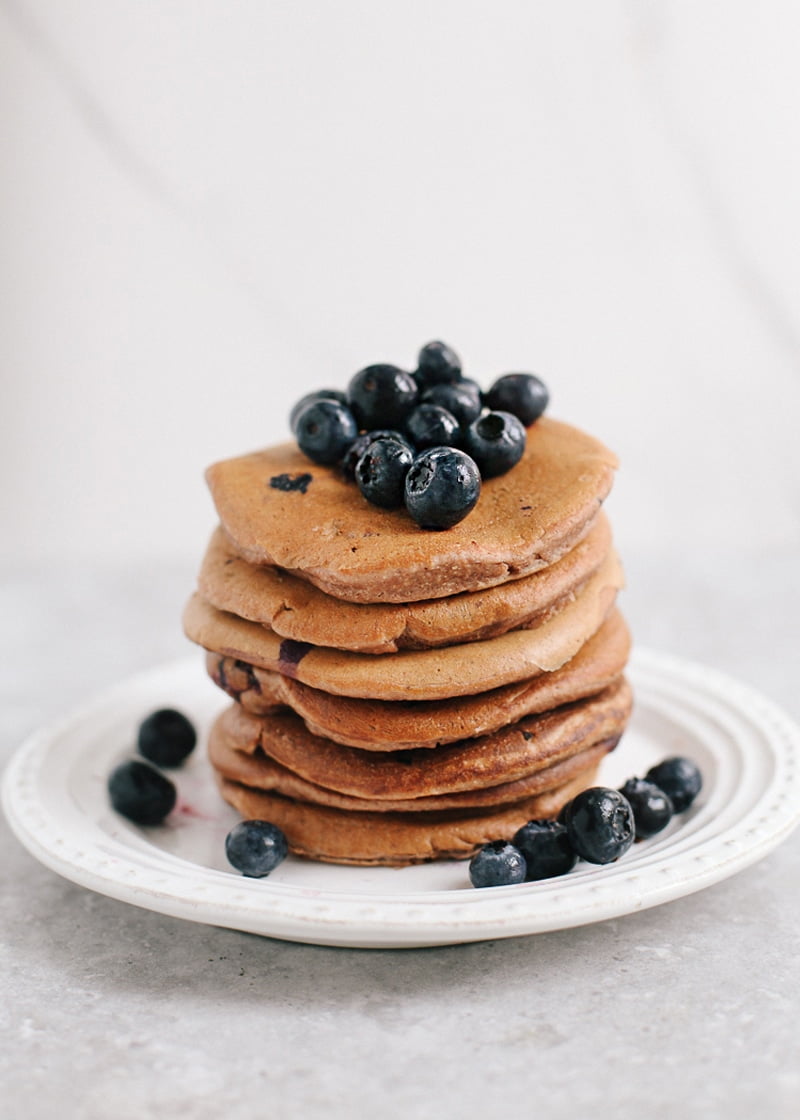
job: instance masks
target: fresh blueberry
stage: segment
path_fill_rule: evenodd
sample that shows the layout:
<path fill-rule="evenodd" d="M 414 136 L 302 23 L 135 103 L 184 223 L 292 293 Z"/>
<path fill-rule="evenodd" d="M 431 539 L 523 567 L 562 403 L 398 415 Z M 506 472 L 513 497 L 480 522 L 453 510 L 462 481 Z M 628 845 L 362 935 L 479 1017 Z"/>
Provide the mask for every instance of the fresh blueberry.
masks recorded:
<path fill-rule="evenodd" d="M 288 845 L 286 837 L 282 830 L 270 822 L 259 820 L 246 820 L 238 823 L 228 834 L 225 841 L 226 856 L 231 865 L 245 876 L 257 878 L 265 877 L 277 867 L 288 855 Z"/>
<path fill-rule="evenodd" d="M 570 840 L 567 828 L 554 820 L 545 819 L 530 821 L 519 829 L 513 838 L 513 843 L 522 853 L 525 858 L 527 868 L 526 881 L 539 880 L 561 875 L 570 871 L 577 861 L 577 855 Z"/>
<path fill-rule="evenodd" d="M 415 377 L 419 385 L 426 388 L 436 384 L 451 383 L 460 381 L 462 376 L 462 369 L 461 362 L 457 354 L 451 348 L 441 341 L 433 341 L 424 346 L 419 352 L 418 361 L 418 366 Z"/>
<path fill-rule="evenodd" d="M 526 873 L 526 861 L 519 849 L 509 842 L 502 840 L 496 840 L 488 843 L 480 848 L 471 859 L 469 866 L 470 881 L 474 887 L 490 887 L 519 884 L 525 881 Z"/>
<path fill-rule="evenodd" d="M 352 481 L 355 479 L 355 470 L 357 463 L 361 456 L 367 449 L 373 440 L 373 432 L 360 433 L 350 444 L 343 454 L 340 465 L 345 476 Z"/>
<path fill-rule="evenodd" d="M 289 421 L 291 432 L 295 433 L 296 422 L 300 413 L 307 404 L 313 403 L 321 399 L 328 399 L 337 401 L 346 406 L 347 404 L 347 396 L 343 391 L 332 389 L 321 389 L 306 394 L 295 403 L 290 413 Z"/>
<path fill-rule="evenodd" d="M 419 391 L 416 382 L 411 374 L 392 365 L 376 364 L 365 368 L 354 375 L 349 384 L 348 391 L 349 404 L 361 430 L 382 427 L 401 427 L 418 400 Z"/>
<path fill-rule="evenodd" d="M 629 802 L 634 813 L 635 833 L 637 838 L 644 839 L 654 835 L 661 831 L 669 824 L 674 812 L 672 803 L 668 795 L 651 781 L 631 777 L 619 791 Z"/>
<path fill-rule="evenodd" d="M 481 483 L 480 473 L 474 461 L 462 451 L 447 447 L 435 447 L 422 452 L 414 461 L 406 475 L 405 488 L 405 506 L 410 515 L 423 529 L 440 530 L 449 528 L 461 521 L 474 507 L 480 495 Z"/>
<path fill-rule="evenodd" d="M 170 779 L 143 761 L 131 760 L 121 764 L 114 769 L 108 779 L 108 790 L 113 808 L 128 819 L 142 825 L 159 825 L 174 807 L 177 799 L 176 788 Z"/>
<path fill-rule="evenodd" d="M 320 398 L 305 405 L 296 418 L 295 433 L 298 444 L 303 452 L 314 462 L 323 465 L 331 465 L 339 461 L 358 433 L 355 419 L 347 407 L 338 401 L 324 398 Z"/>
<path fill-rule="evenodd" d="M 372 504 L 388 509 L 393 509 L 403 505 L 404 499 L 406 475 L 413 462 L 413 453 L 406 442 L 388 437 L 382 437 L 372 441 L 357 462 L 355 470 L 355 480 L 363 496 Z"/>
<path fill-rule="evenodd" d="M 618 790 L 602 787 L 594 787 L 583 791 L 570 802 L 565 813 L 565 821 L 571 842 L 578 855 L 589 863 L 606 864 L 615 861 L 626 852 L 634 841 L 635 832 L 633 812 L 629 802 Z"/>
<path fill-rule="evenodd" d="M 436 446 L 454 446 L 458 442 L 460 434 L 459 424 L 453 414 L 440 406 L 424 401 L 412 411 L 406 423 L 406 431 L 411 441 L 417 450 L 422 450 Z"/>
<path fill-rule="evenodd" d="M 498 378 L 484 396 L 484 402 L 490 410 L 504 411 L 515 415 L 525 426 L 529 426 L 543 414 L 549 401 L 548 389 L 542 381 L 534 375 L 525 373 L 511 373 Z"/>
<path fill-rule="evenodd" d="M 403 434 L 399 431 L 392 429 L 379 429 L 362 433 L 350 444 L 341 461 L 341 466 L 345 476 L 351 480 L 355 480 L 355 470 L 358 461 L 370 445 L 379 438 L 390 438 L 407 445 L 413 454 L 414 449 Z"/>
<path fill-rule="evenodd" d="M 670 799 L 676 813 L 681 813 L 690 807 L 702 787 L 702 774 L 694 762 L 684 757 L 672 757 L 651 768 L 646 775 L 646 780 L 652 782 L 665 792 Z"/>
<path fill-rule="evenodd" d="M 150 715 L 138 726 L 137 747 L 140 754 L 149 761 L 157 766 L 166 768 L 179 766 L 194 749 L 197 739 L 195 728 L 188 718 L 176 709 L 158 709 Z"/>
<path fill-rule="evenodd" d="M 424 402 L 438 405 L 453 414 L 460 425 L 466 427 L 479 416 L 482 410 L 482 405 L 480 388 L 474 381 L 463 379 L 455 384 L 436 384 L 424 390 L 420 399 Z"/>
<path fill-rule="evenodd" d="M 525 428 L 519 419 L 508 412 L 496 411 L 487 413 L 472 422 L 463 434 L 463 447 L 475 460 L 484 479 L 491 478 L 505 473 L 520 460 L 525 450 L 526 438 Z"/>

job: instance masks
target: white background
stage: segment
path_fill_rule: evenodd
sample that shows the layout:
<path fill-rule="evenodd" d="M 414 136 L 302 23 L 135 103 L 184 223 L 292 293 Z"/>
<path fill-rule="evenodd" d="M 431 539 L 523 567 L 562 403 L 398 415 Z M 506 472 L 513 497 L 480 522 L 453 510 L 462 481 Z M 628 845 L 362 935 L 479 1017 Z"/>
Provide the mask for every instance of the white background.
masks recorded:
<path fill-rule="evenodd" d="M 308 388 L 344 384 L 358 367 L 381 359 L 410 365 L 420 344 L 440 335 L 461 352 L 468 372 L 485 382 L 507 369 L 535 369 L 551 384 L 553 415 L 582 425 L 616 449 L 623 463 L 609 507 L 628 576 L 622 604 L 636 643 L 706 664 L 764 692 L 799 720 L 798 639 L 800 612 L 800 8 L 795 2 L 543 0 L 0 0 L 0 610 L 5 657 L 0 680 L 0 769 L 25 737 L 131 673 L 180 655 L 203 658 L 182 636 L 179 619 L 215 516 L 201 476 L 209 461 L 286 438 L 288 406 Z M 654 1120 L 794 1120 L 800 1113 L 799 831 L 755 867 L 694 896 L 622 919 L 536 937 L 416 952 L 366 953 L 276 942 L 157 915 L 69 884 L 37 863 L 0 822 L 0 1101 L 23 1120 L 220 1120 L 281 1117 L 488 1120 L 532 1112 L 557 1120 L 597 1115 Z"/>
<path fill-rule="evenodd" d="M 800 159 L 796 5 L 788 2 L 473 2 L 120 0 L 1 0 L 0 5 L 0 217 L 3 243 L 0 318 L 2 559 L 15 566 L 72 561 L 197 561 L 215 517 L 201 476 L 207 462 L 285 438 L 287 408 L 302 391 L 345 383 L 359 367 L 378 360 L 410 366 L 421 343 L 442 336 L 462 354 L 467 373 L 486 383 L 511 368 L 537 370 L 551 385 L 553 415 L 586 427 L 618 451 L 622 465 L 612 511 L 623 554 L 800 547 Z"/>

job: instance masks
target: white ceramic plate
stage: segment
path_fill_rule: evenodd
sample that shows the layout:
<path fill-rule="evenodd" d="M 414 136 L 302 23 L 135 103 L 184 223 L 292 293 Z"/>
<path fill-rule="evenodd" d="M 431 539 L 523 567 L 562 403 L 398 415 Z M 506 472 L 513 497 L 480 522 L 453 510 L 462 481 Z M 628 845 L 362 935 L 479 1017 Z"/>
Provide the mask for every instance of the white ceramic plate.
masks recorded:
<path fill-rule="evenodd" d="M 141 829 L 118 816 L 108 805 L 105 780 L 112 767 L 132 752 L 138 722 L 157 706 L 181 707 L 203 732 L 227 699 L 209 683 L 196 659 L 165 666 L 131 679 L 57 725 L 38 732 L 19 749 L 3 776 L 3 806 L 14 832 L 37 859 L 66 878 L 111 897 L 177 917 L 302 942 L 341 946 L 412 947 L 516 936 L 586 924 L 661 904 L 711 885 L 759 860 L 790 833 L 800 819 L 799 777 L 800 729 L 769 701 L 748 688 L 704 667 L 639 649 L 629 668 L 637 699 L 633 720 L 618 751 L 603 763 L 601 782 L 614 786 L 674 753 L 692 757 L 702 768 L 705 786 L 695 805 L 658 836 L 636 845 L 616 864 L 600 867 L 583 864 L 558 880 L 477 891 L 469 885 L 467 863 L 454 861 L 402 869 L 335 867 L 289 857 L 268 879 L 252 880 L 238 875 L 226 864 L 223 838 L 239 817 L 219 798 L 202 748 L 175 775 L 180 800 L 167 825 Z"/>

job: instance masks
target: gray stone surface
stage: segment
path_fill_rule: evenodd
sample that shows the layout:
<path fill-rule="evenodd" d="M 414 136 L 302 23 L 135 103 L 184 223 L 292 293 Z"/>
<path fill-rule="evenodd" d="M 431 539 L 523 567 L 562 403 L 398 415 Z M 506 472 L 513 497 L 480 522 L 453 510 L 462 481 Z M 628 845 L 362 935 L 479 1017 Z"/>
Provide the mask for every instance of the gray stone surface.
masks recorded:
<path fill-rule="evenodd" d="M 558 1120 L 589 1114 L 647 1117 L 795 1117 L 800 1106 L 798 833 L 758 865 L 702 893 L 623 919 L 536 937 L 427 950 L 371 951 L 309 947 L 183 922 L 107 899 L 62 880 L 27 855 L 2 822 L 2 989 L 0 1039 L 0 1115 L 16 1120 L 136 1118 L 379 1117 L 469 1118 L 540 1114 Z M 128 673 L 188 652 L 176 622 L 193 570 L 75 570 L 6 571 L 1 591 L 7 663 L 0 684 L 1 763 L 26 733 Z M 707 662 L 759 687 L 797 717 L 797 556 L 788 552 L 765 560 L 702 557 L 691 566 L 672 557 L 629 556 L 625 606 L 639 642 Z"/>

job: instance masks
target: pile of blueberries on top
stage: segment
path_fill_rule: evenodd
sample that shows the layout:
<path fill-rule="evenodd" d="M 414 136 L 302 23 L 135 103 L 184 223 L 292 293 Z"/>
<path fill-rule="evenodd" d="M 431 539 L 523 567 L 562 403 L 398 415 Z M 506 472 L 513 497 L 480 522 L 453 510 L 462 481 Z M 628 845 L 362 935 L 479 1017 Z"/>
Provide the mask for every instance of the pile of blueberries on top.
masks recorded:
<path fill-rule="evenodd" d="M 630 778 L 620 790 L 604 787 L 586 789 L 565 805 L 558 820 L 532 820 L 520 828 L 511 842 L 499 840 L 485 844 L 471 859 L 469 873 L 473 887 L 509 885 L 560 876 L 571 870 L 579 858 L 595 864 L 612 863 L 629 850 L 635 839 L 645 839 L 663 830 L 675 814 L 687 811 L 702 787 L 702 774 L 694 762 L 684 757 L 672 757 L 649 769 L 644 779 Z"/>
<path fill-rule="evenodd" d="M 332 466 L 338 464 L 370 503 L 389 509 L 404 507 L 422 529 L 445 530 L 458 523 L 473 509 L 480 495 L 481 481 L 504 473 L 517 463 L 525 450 L 526 430 L 544 411 L 549 400 L 548 390 L 538 376 L 515 372 L 498 378 L 486 394 L 475 382 L 463 377 L 460 359 L 450 347 L 437 340 L 423 347 L 413 374 L 390 364 L 370 365 L 353 376 L 346 392 L 325 389 L 307 394 L 291 409 L 290 424 L 301 450 L 315 463 Z"/>

